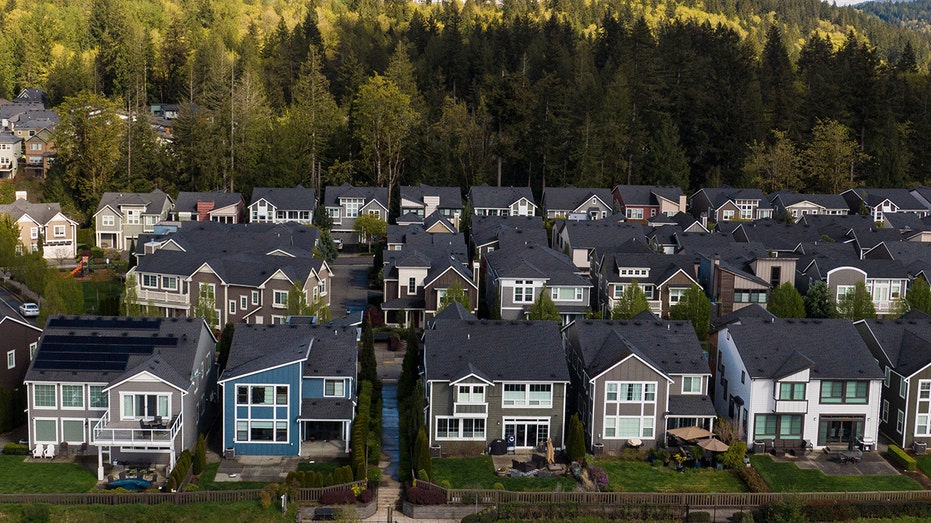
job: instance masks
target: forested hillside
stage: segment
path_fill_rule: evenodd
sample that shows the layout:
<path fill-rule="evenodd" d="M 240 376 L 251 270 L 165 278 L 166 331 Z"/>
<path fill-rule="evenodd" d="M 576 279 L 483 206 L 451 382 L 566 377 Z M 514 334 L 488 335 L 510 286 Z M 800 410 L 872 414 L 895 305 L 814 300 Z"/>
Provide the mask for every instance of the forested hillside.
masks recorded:
<path fill-rule="evenodd" d="M 616 183 L 668 183 L 690 188 L 721 183 L 832 192 L 856 184 L 899 186 L 926 180 L 931 162 L 931 87 L 928 76 L 929 38 L 850 8 L 836 8 L 816 0 L 602 1 L 598 0 L 504 1 L 502 5 L 469 1 L 427 4 L 366 0 L 309 2 L 232 0 L 8 0 L 0 16 L 0 97 L 12 97 L 21 87 L 45 87 L 63 118 L 56 134 L 60 154 L 46 185 L 46 197 L 88 216 L 104 190 L 211 190 L 224 187 L 248 193 L 256 185 L 424 183 L 467 186 L 485 182 L 540 187 L 569 184 L 606 187 Z M 181 117 L 173 122 L 173 142 L 163 146 L 144 119 L 119 120 L 118 111 L 142 111 L 152 102 L 182 103 Z"/>
<path fill-rule="evenodd" d="M 931 0 L 911 0 L 910 1 L 888 2 L 868 2 L 858 7 L 864 12 L 873 14 L 885 21 L 907 28 L 925 33 L 931 32 Z"/>

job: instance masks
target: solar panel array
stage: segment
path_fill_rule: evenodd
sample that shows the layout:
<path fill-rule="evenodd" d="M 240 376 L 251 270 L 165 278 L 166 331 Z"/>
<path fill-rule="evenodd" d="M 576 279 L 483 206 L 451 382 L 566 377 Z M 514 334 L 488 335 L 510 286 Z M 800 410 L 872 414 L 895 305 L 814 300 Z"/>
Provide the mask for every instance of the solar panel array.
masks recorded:
<path fill-rule="evenodd" d="M 108 329 L 146 330 L 159 330 L 162 319 L 156 318 L 133 318 L 127 319 L 110 317 L 106 318 L 100 317 L 96 318 L 78 317 L 56 317 L 49 319 L 46 329 L 61 328 L 99 329 L 103 330 Z"/>
<path fill-rule="evenodd" d="M 80 371 L 109 371 L 118 372 L 126 369 L 129 358 L 134 355 L 149 356 L 155 349 L 163 347 L 176 347 L 179 341 L 177 337 L 142 336 L 144 337 L 130 335 L 124 336 L 56 335 L 46 335 L 32 367 L 37 370 Z M 92 328 L 102 328 L 98 323 Z"/>

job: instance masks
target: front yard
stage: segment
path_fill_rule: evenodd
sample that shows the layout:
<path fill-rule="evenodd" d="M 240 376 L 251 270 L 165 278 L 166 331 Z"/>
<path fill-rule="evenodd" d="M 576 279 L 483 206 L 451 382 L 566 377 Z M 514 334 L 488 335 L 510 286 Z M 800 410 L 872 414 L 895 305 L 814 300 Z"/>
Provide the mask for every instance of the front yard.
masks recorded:
<path fill-rule="evenodd" d="M 733 470 L 725 470 L 719 471 L 709 468 L 696 469 L 687 467 L 683 472 L 678 472 L 673 468 L 662 466 L 651 466 L 649 462 L 624 460 L 605 458 L 596 458 L 589 456 L 589 464 L 602 468 L 608 474 L 608 490 L 628 492 L 746 492 L 747 488 Z"/>
<path fill-rule="evenodd" d="M 793 463 L 773 461 L 770 456 L 754 456 L 750 458 L 752 464 L 774 492 L 843 492 L 921 490 L 921 485 L 907 476 L 901 475 L 866 475 L 844 476 L 828 476 L 817 470 L 800 469 Z"/>
<path fill-rule="evenodd" d="M 90 491 L 97 484 L 96 475 L 74 463 L 56 463 L 28 462 L 24 461 L 24 456 L 10 455 L 0 455 L 0 493 L 8 494 L 13 493 L 82 493 Z"/>

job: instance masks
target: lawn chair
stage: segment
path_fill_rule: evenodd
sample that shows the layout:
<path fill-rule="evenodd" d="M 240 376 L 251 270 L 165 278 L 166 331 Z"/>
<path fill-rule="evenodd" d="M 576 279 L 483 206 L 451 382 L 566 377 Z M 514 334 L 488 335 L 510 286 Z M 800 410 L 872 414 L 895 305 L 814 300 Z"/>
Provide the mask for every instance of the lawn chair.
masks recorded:
<path fill-rule="evenodd" d="M 88 444 L 87 442 L 83 442 L 80 447 L 79 449 L 79 453 L 82 457 L 85 454 L 88 448 Z"/>
<path fill-rule="evenodd" d="M 44 445 L 40 444 L 37 444 L 33 452 L 33 455 L 34 459 L 39 459 L 43 457 L 44 455 Z"/>
<path fill-rule="evenodd" d="M 53 444 L 49 444 L 46 448 L 44 452 L 44 457 L 50 459 L 50 460 L 54 460 L 55 454 L 55 445 Z"/>

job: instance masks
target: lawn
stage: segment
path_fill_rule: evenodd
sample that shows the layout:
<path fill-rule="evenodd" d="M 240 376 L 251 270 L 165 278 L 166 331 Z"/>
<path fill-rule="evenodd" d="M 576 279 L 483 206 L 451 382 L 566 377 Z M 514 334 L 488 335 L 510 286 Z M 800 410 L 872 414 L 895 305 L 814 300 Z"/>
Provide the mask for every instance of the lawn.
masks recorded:
<path fill-rule="evenodd" d="M 117 313 L 111 310 L 115 304 L 118 309 L 119 303 L 119 296 L 123 289 L 119 281 L 111 280 L 85 280 L 87 281 L 80 281 L 84 299 L 84 312 L 88 314 L 104 314 Z"/>
<path fill-rule="evenodd" d="M 220 462 L 208 463 L 198 481 L 198 484 L 205 490 L 237 490 L 260 489 L 265 487 L 266 483 L 262 482 L 236 481 L 227 481 L 219 482 L 215 481 L 216 474 L 220 464 Z"/>
<path fill-rule="evenodd" d="M 350 464 L 349 460 L 330 460 L 326 461 L 320 461 L 313 463 L 302 462 L 298 464 L 297 471 L 315 471 L 320 473 L 323 475 L 324 479 L 338 467 Z"/>
<path fill-rule="evenodd" d="M 607 458 L 597 458 L 589 457 L 589 463 L 604 469 L 608 476 L 609 488 L 620 491 L 631 492 L 746 492 L 746 486 L 733 470 L 718 471 L 710 468 L 695 469 L 687 468 L 682 472 L 676 472 L 674 468 L 662 466 L 652 466 L 649 462 L 637 461 L 629 461 Z"/>
<path fill-rule="evenodd" d="M 781 462 L 777 463 L 768 456 L 752 456 L 751 463 L 774 492 L 843 492 L 920 490 L 921 486 L 915 480 L 903 475 L 870 475 L 828 476 L 817 470 L 801 470 L 793 463 Z"/>
<path fill-rule="evenodd" d="M 922 471 L 927 476 L 931 477 L 931 454 L 927 454 L 925 455 L 915 456 L 916 462 L 917 460 L 918 469 Z"/>
<path fill-rule="evenodd" d="M 282 515 L 279 504 L 264 510 L 257 501 L 213 503 L 178 505 L 165 503 L 153 506 L 138 504 L 112 506 L 106 505 L 71 506 L 48 506 L 49 516 L 48 521 L 66 521 L 70 523 L 97 523 L 101 521 L 118 521 L 122 523 L 150 523 L 154 521 L 178 523 L 225 523 L 229 522 L 246 523 L 274 523 L 295 522 L 296 508 L 291 507 L 286 515 Z M 22 505 L 1 505 L 0 510 L 0 522 L 15 521 L 26 521 L 22 514 L 26 507 Z"/>
<path fill-rule="evenodd" d="M 508 491 L 574 491 L 578 483 L 573 479 L 564 477 L 542 478 L 521 478 L 499 477 L 495 475 L 491 456 L 481 456 L 469 458 L 449 458 L 433 459 L 432 464 L 435 482 L 439 484 L 444 480 L 448 481 L 452 488 L 478 488 L 489 489 L 493 488 L 495 483 L 500 483 Z"/>
<path fill-rule="evenodd" d="M 0 455 L 0 493 L 81 493 L 90 491 L 97 483 L 95 474 L 72 463 L 59 463 L 25 462 L 24 456 L 6 455 Z"/>

